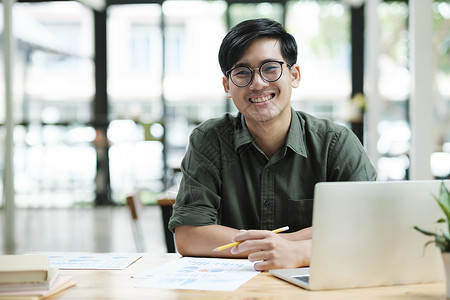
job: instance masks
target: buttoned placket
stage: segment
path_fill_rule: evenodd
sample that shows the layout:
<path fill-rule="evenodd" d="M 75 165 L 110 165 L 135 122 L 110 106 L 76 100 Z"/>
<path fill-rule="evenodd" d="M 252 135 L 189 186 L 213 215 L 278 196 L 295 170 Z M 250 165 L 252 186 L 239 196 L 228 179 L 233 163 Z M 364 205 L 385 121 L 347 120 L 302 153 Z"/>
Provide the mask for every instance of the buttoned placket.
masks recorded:
<path fill-rule="evenodd" d="M 274 177 L 273 166 L 270 166 L 270 160 L 263 170 L 261 177 L 261 212 L 260 229 L 271 230 L 274 228 L 274 209 L 275 205 L 274 200 Z"/>

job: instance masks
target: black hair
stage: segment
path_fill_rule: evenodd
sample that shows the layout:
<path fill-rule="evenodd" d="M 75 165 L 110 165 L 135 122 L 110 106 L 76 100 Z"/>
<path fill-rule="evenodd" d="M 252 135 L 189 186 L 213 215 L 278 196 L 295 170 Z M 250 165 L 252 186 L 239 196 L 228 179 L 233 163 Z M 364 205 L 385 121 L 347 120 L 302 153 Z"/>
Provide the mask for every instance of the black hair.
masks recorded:
<path fill-rule="evenodd" d="M 292 66 L 297 60 L 297 45 L 293 36 L 287 32 L 281 24 L 273 20 L 265 18 L 258 19 L 253 19 L 244 21 L 231 28 L 224 38 L 220 47 L 218 56 L 221 69 L 223 74 L 234 66 L 237 61 L 242 57 L 245 51 L 250 45 L 254 41 L 261 38 L 273 38 L 279 41 L 282 55 L 288 65 Z"/>

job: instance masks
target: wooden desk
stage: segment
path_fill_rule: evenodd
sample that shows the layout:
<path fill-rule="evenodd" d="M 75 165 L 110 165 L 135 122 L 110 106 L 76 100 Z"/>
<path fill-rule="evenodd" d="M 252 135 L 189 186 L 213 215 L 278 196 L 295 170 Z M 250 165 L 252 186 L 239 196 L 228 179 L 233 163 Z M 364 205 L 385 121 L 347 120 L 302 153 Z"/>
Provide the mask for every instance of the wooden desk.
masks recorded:
<path fill-rule="evenodd" d="M 61 270 L 62 274 L 72 276 L 77 283 L 75 287 L 70 288 L 55 296 L 50 299 L 126 299 L 247 299 L 332 299 L 370 299 L 399 299 L 403 300 L 416 299 L 445 299 L 445 286 L 444 282 L 438 283 L 357 289 L 313 292 L 308 291 L 283 281 L 265 272 L 258 275 L 233 292 L 218 292 L 187 290 L 174 290 L 154 289 L 134 288 L 135 284 L 144 279 L 131 278 L 132 275 L 160 265 L 178 258 L 179 254 L 163 254 L 159 255 L 145 254 L 142 258 L 124 270 Z"/>

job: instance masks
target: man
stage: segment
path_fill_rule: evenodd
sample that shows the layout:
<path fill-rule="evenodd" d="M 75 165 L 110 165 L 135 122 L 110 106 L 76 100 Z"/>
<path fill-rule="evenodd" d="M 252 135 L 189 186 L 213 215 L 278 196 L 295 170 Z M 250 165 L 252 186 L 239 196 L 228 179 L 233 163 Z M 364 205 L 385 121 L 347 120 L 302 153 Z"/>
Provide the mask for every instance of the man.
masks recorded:
<path fill-rule="evenodd" d="M 227 97 L 232 99 L 239 112 L 236 116 L 227 114 L 220 118 L 205 121 L 192 132 L 189 147 L 182 163 L 183 176 L 169 226 L 174 233 L 179 253 L 185 256 L 234 257 L 246 257 L 255 263 L 255 270 L 265 270 L 277 268 L 291 268 L 309 265 L 312 230 L 312 213 L 314 184 L 323 181 L 339 181 L 376 180 L 376 173 L 359 141 L 353 133 L 346 128 L 292 109 L 290 103 L 292 89 L 300 86 L 300 67 L 296 64 L 297 48 L 295 40 L 279 23 L 265 18 L 245 21 L 233 27 L 225 37 L 219 51 L 219 61 L 223 74 L 223 85 Z M 213 251 L 216 247 L 233 241 L 243 242 L 233 248 L 221 251 Z M 270 230 L 289 225 L 290 232 L 275 234 Z"/>

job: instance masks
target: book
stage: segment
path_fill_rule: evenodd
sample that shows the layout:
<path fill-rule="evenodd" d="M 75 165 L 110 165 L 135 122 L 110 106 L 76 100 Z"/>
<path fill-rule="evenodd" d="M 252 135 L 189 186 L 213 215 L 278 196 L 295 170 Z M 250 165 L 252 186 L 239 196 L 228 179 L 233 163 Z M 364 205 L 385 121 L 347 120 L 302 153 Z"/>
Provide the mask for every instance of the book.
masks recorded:
<path fill-rule="evenodd" d="M 24 299 L 28 300 L 35 299 L 43 299 L 60 292 L 76 284 L 70 276 L 63 276 L 59 274 L 58 268 L 49 267 L 49 257 L 46 255 L 0 255 L 0 300 L 4 300 L 8 299 L 15 300 Z"/>
<path fill-rule="evenodd" d="M 69 276 L 58 276 L 51 285 L 49 289 L 40 289 L 24 291 L 24 290 L 20 291 L 8 292 L 0 292 L 0 300 L 36 300 L 45 299 L 58 293 L 66 289 L 76 285 L 76 282 Z"/>
<path fill-rule="evenodd" d="M 47 290 L 59 276 L 59 272 L 58 268 L 49 268 L 48 273 L 48 279 L 44 281 L 19 282 L 9 283 L 0 283 L 0 293 L 3 292 L 25 291 L 32 290 Z"/>
<path fill-rule="evenodd" d="M 49 268 L 49 259 L 47 255 L 0 255 L 0 284 L 27 283 L 40 283 L 49 282 L 54 271 Z"/>

